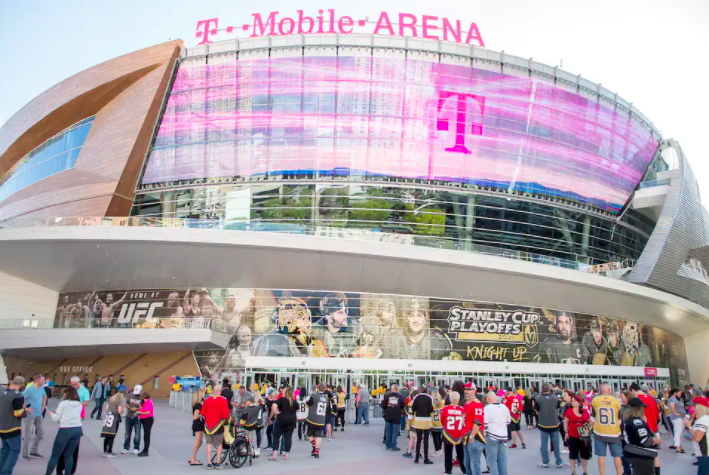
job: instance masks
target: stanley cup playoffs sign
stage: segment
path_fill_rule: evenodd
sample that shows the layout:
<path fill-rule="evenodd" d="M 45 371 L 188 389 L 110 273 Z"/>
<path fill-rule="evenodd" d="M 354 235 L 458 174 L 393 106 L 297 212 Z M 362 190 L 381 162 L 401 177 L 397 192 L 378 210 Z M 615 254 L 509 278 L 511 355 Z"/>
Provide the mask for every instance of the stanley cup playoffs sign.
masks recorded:
<path fill-rule="evenodd" d="M 216 378 L 223 373 L 238 373 L 249 356 L 339 358 L 421 359 L 605 365 L 670 368 L 674 381 L 681 381 L 687 370 L 686 355 L 682 338 L 668 331 L 631 321 L 588 315 L 553 309 L 471 301 L 459 301 L 395 295 L 319 291 L 229 288 L 139 289 L 83 292 L 60 294 L 56 312 L 56 326 L 63 328 L 166 328 L 209 329 L 233 335 L 228 349 L 194 353 L 204 375 Z"/>

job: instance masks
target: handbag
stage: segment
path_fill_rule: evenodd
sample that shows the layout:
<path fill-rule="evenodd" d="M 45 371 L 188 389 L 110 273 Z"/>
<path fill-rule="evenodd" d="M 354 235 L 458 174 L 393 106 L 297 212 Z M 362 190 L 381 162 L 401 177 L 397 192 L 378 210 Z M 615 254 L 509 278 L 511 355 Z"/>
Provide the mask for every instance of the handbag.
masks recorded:
<path fill-rule="evenodd" d="M 591 437 L 592 431 L 591 426 L 588 422 L 578 428 L 579 437 L 583 443 L 590 446 L 592 439 L 592 435 Z"/>

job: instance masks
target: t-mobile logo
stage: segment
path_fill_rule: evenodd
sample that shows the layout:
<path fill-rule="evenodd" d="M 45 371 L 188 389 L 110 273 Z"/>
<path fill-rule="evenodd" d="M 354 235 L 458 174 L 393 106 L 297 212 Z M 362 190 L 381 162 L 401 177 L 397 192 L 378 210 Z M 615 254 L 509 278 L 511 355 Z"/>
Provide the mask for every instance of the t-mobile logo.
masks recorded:
<path fill-rule="evenodd" d="M 472 153 L 465 145 L 466 130 L 470 130 L 470 135 L 482 135 L 483 131 L 483 127 L 482 120 L 484 115 L 485 103 L 485 97 L 473 94 L 448 91 L 440 91 L 437 112 L 437 130 L 442 131 L 451 131 L 450 124 L 451 116 L 454 116 L 456 125 L 455 130 L 455 142 L 453 146 L 445 148 L 446 151 L 468 154 Z M 451 112 L 451 107 L 447 105 L 450 101 L 455 101 L 455 108 Z M 475 109 L 468 110 L 468 104 L 471 100 Z M 469 117 L 471 119 L 469 125 L 468 122 Z M 476 122 L 476 117 L 479 118 Z"/>

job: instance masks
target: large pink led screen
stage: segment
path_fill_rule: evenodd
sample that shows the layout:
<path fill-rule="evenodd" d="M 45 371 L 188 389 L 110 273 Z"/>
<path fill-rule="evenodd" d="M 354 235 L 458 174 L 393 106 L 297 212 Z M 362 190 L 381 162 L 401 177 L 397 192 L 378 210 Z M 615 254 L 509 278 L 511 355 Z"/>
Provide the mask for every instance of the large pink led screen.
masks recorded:
<path fill-rule="evenodd" d="M 337 176 L 354 181 L 367 181 L 383 176 L 481 185 L 503 190 L 558 196 L 617 212 L 624 205 L 651 160 L 658 143 L 652 133 L 636 121 L 604 105 L 552 84 L 470 67 L 399 58 L 341 57 L 258 58 L 217 64 L 180 65 L 141 184 L 182 182 L 205 178 L 249 179 L 263 176 L 294 175 L 309 178 Z"/>

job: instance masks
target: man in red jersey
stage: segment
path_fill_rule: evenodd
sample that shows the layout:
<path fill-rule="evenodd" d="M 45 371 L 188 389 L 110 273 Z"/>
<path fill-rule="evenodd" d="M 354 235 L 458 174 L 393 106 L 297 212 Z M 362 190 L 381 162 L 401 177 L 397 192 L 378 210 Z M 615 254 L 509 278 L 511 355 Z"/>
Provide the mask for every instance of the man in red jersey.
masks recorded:
<path fill-rule="evenodd" d="M 208 464 L 206 469 L 221 468 L 220 464 L 225 428 L 231 417 L 231 412 L 227 400 L 221 395 L 222 391 L 222 386 L 218 385 L 214 387 L 211 396 L 205 399 L 201 410 L 201 414 L 204 418 L 206 441 L 206 448 Z M 211 460 L 211 451 L 212 445 L 217 446 L 216 461 L 212 467 Z"/>
<path fill-rule="evenodd" d="M 483 405 L 475 396 L 476 386 L 471 382 L 464 385 L 464 391 L 466 402 L 464 408 L 465 422 L 465 426 L 464 430 L 467 435 L 467 442 L 465 450 L 465 469 L 467 474 L 474 475 L 481 473 L 480 460 L 481 453 L 485 447 L 484 428 L 484 410 Z"/>
<path fill-rule="evenodd" d="M 508 448 L 513 449 L 517 448 L 516 441 L 516 435 L 518 435 L 523 449 L 526 449 L 526 447 L 520 425 L 521 419 L 521 405 L 516 393 L 509 387 L 506 392 L 504 403 L 507 407 L 511 416 L 511 421 L 508 427 L 508 438 L 512 440 L 512 445 Z"/>
<path fill-rule="evenodd" d="M 453 465 L 452 456 L 454 446 L 456 451 L 456 456 L 459 461 L 464 460 L 465 440 L 465 416 L 463 407 L 459 406 L 460 396 L 457 392 L 450 393 L 450 400 L 451 404 L 444 407 L 441 411 L 440 418 L 443 430 L 444 458 L 445 474 L 451 474 Z M 462 472 L 466 473 L 463 463 L 460 466 Z"/>
<path fill-rule="evenodd" d="M 641 387 L 636 383 L 632 383 L 629 389 L 631 393 L 645 404 L 645 413 L 648 427 L 659 437 L 658 427 L 659 415 L 659 408 L 656 400 L 652 395 L 648 394 L 648 386 L 644 383 Z M 660 475 L 660 457 L 655 457 L 655 475 Z"/>

